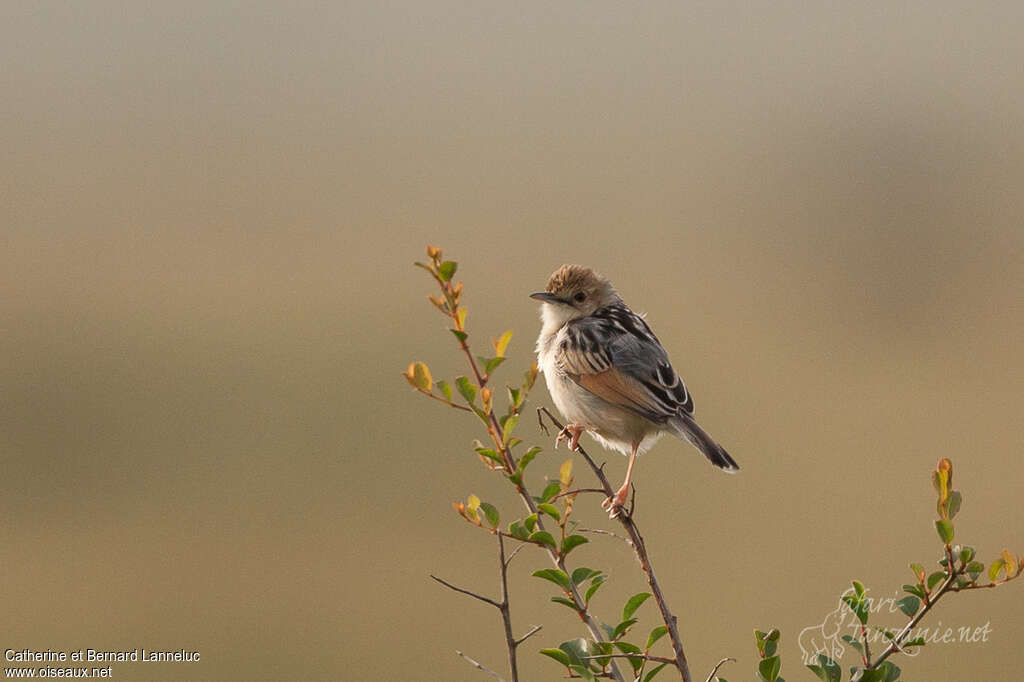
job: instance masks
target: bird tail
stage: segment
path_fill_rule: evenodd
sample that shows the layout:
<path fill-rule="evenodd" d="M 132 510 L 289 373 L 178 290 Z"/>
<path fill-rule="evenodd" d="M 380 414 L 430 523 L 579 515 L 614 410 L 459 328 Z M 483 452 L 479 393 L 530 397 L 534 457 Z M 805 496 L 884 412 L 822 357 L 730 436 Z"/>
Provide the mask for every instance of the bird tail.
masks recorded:
<path fill-rule="evenodd" d="M 715 466 L 729 473 L 734 473 L 739 470 L 739 466 L 726 451 L 716 442 L 687 414 L 680 414 L 669 419 L 668 424 L 676 435 L 692 444 Z"/>

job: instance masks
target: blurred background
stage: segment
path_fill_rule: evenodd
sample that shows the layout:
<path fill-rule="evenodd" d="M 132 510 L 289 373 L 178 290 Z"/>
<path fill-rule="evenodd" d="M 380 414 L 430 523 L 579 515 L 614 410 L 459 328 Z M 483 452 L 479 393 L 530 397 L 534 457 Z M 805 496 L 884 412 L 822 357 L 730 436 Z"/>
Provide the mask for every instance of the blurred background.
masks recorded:
<path fill-rule="evenodd" d="M 453 514 L 450 503 L 476 492 L 512 517 L 519 504 L 471 452 L 476 420 L 415 395 L 399 375 L 411 360 L 427 361 L 438 378 L 465 373 L 442 319 L 425 300 L 432 283 L 410 264 L 436 243 L 458 262 L 476 349 L 508 327 L 516 334 L 497 381 L 518 381 L 540 326 L 532 293 L 563 261 L 589 264 L 610 277 L 633 308 L 645 311 L 695 397 L 699 420 L 741 463 L 739 476 L 722 476 L 682 442 L 664 440 L 637 463 L 638 519 L 681 629 L 696 678 L 726 655 L 740 660 L 721 672 L 731 680 L 754 676 L 753 628 L 781 627 L 784 677 L 802 680 L 798 633 L 823 621 L 852 577 L 881 597 L 896 596 L 912 561 L 930 563 L 938 552 L 929 473 L 940 456 L 951 457 L 965 499 L 956 534 L 991 562 L 1003 546 L 1024 552 L 1022 429 L 1024 286 L 1024 10 L 1020 3 L 644 3 L 343 2 L 327 3 L 6 3 L 0 13 L 0 131 L 5 161 L 0 168 L 0 425 L 3 648 L 198 649 L 200 664 L 114 664 L 115 679 L 484 680 L 454 650 L 502 671 L 505 650 L 496 612 L 429 581 L 429 573 L 496 595 L 493 542 Z M 987 643 L 931 645 L 918 658 L 898 660 L 908 680 L 1017 679 L 1023 586 L 952 597 L 922 624 L 936 628 L 991 625 Z M 534 652 L 584 632 L 531 573 L 547 560 L 527 550 L 512 565 L 513 618 L 518 632 L 544 624 L 520 655 L 523 680 L 558 679 L 558 667 Z M 598 537 L 573 556 L 611 574 L 594 607 L 608 621 L 645 583 L 627 547 Z M 547 448 L 531 467 L 537 481 L 567 458 L 525 417 L 518 434 Z M 589 525 L 606 525 L 595 498 L 580 498 L 579 514 Z M 626 460 L 590 445 L 618 482 Z M 651 603 L 640 609 L 642 633 L 657 623 Z M 550 404 L 541 383 L 530 404 Z"/>

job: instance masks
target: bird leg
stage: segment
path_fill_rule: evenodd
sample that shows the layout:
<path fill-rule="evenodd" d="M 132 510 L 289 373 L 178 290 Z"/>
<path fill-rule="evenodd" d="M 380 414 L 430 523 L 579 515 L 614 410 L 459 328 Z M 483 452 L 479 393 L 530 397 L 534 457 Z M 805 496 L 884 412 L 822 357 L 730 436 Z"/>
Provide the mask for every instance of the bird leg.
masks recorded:
<path fill-rule="evenodd" d="M 569 447 L 571 451 L 577 451 L 580 436 L 585 431 L 585 427 L 573 424 L 567 424 L 556 437 L 555 448 L 564 440 L 569 440 Z"/>
<path fill-rule="evenodd" d="M 609 512 L 609 517 L 613 519 L 617 517 L 621 512 L 625 504 L 628 494 L 631 482 L 631 478 L 634 464 L 640 442 L 639 441 L 632 443 L 632 450 L 629 457 L 625 479 L 622 485 L 614 495 L 607 498 L 601 505 L 603 509 Z"/>

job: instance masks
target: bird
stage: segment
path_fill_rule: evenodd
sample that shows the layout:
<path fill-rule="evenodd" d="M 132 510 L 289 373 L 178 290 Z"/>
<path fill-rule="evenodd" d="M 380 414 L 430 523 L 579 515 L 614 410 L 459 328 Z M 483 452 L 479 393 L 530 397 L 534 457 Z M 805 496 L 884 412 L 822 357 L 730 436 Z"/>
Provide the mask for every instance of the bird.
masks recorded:
<path fill-rule="evenodd" d="M 642 316 L 630 310 L 609 280 L 585 266 L 567 264 L 558 268 L 549 278 L 545 290 L 529 295 L 540 302 L 542 326 L 536 345 L 537 360 L 554 404 L 567 421 L 554 446 L 568 438 L 570 450 L 576 451 L 581 434 L 588 431 L 603 447 L 629 456 L 624 484 L 601 504 L 613 519 L 624 509 L 637 455 L 648 451 L 665 432 L 689 442 L 716 467 L 732 474 L 740 469 L 731 455 L 695 422 L 693 398 L 671 364 L 667 353 Z"/>

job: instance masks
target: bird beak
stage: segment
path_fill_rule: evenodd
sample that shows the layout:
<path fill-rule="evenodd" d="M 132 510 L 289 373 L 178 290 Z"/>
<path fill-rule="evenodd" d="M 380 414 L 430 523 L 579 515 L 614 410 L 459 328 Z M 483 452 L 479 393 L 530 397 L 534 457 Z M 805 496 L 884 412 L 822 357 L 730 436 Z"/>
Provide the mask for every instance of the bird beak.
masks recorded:
<path fill-rule="evenodd" d="M 556 304 L 566 302 L 553 294 L 546 292 L 538 292 L 530 295 L 530 298 L 548 303 Z"/>

